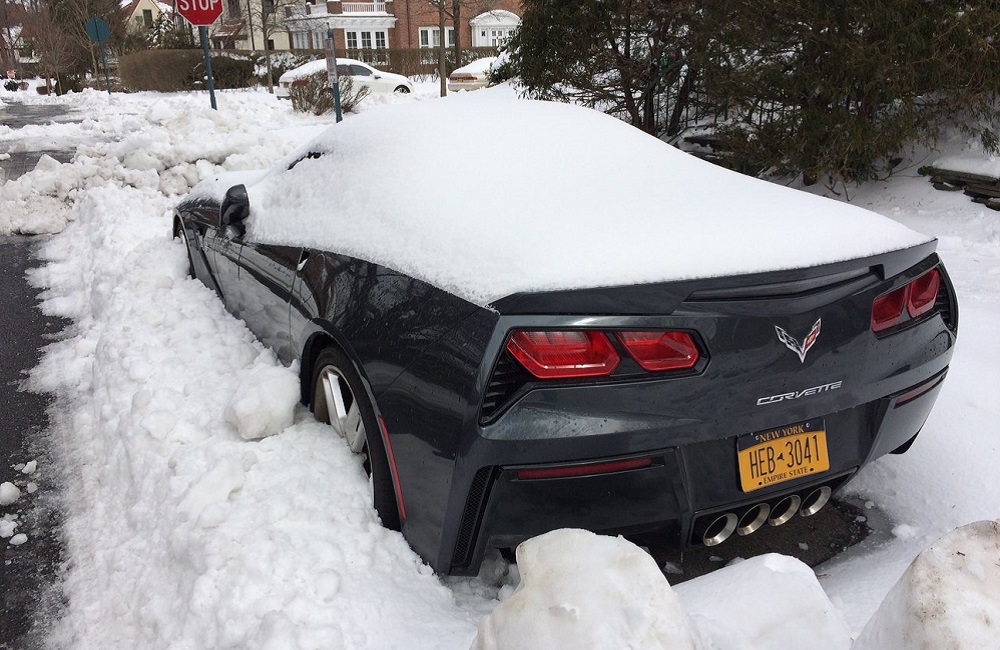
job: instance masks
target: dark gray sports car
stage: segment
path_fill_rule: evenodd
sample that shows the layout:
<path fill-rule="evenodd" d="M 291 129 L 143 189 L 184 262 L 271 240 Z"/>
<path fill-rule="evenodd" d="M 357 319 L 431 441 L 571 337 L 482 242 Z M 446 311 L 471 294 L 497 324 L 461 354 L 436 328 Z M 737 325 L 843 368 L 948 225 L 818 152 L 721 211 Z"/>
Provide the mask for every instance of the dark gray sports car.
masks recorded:
<path fill-rule="evenodd" d="M 175 209 L 174 232 L 186 245 L 193 275 L 218 292 L 228 309 L 286 361 L 300 361 L 302 400 L 364 458 L 373 482 L 375 507 L 387 527 L 400 529 L 413 547 L 437 572 L 475 574 L 488 547 L 506 548 L 554 528 L 575 527 L 604 532 L 647 532 L 679 546 L 716 544 L 816 513 L 864 464 L 911 446 L 942 387 L 957 335 L 956 296 L 932 240 L 864 210 L 740 176 L 697 160 L 606 116 L 581 108 L 511 99 L 489 90 L 463 97 L 378 108 L 337 125 L 268 172 L 235 173 L 204 181 Z"/>

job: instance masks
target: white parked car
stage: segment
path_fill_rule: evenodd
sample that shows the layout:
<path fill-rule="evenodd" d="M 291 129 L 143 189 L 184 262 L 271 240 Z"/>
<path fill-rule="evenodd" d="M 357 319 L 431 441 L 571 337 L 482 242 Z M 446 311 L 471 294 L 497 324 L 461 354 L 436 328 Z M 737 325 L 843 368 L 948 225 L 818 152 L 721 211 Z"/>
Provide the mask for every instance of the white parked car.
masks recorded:
<path fill-rule="evenodd" d="M 448 80 L 447 89 L 452 92 L 462 90 L 474 90 L 488 86 L 488 73 L 492 66 L 497 60 L 498 57 L 486 57 L 475 60 L 468 64 L 457 69 L 450 74 Z"/>
<path fill-rule="evenodd" d="M 413 84 L 407 77 L 393 73 L 379 70 L 363 62 L 354 59 L 338 58 L 337 62 L 338 76 L 343 77 L 350 77 L 355 88 L 369 87 L 371 93 L 409 93 L 413 91 Z M 280 76 L 276 90 L 276 97 L 285 99 L 289 98 L 290 89 L 297 83 L 303 83 L 307 77 L 326 70 L 326 62 L 324 58 L 303 65 L 288 71 Z"/>

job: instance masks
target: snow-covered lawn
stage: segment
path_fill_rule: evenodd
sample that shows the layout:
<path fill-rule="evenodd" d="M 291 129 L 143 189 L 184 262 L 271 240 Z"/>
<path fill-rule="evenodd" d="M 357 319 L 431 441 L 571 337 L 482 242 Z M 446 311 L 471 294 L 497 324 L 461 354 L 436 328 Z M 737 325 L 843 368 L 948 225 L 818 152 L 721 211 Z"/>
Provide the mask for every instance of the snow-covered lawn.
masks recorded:
<path fill-rule="evenodd" d="M 30 378 L 34 388 L 57 394 L 49 456 L 38 458 L 18 485 L 0 486 L 0 543 L 33 543 L 17 525 L 37 497 L 29 488 L 41 474 L 58 477 L 65 514 L 66 567 L 61 586 L 68 603 L 49 633 L 54 648 L 468 648 L 563 647 L 848 648 L 884 600 L 883 617 L 854 648 L 879 648 L 895 629 L 941 634 L 906 608 L 914 602 L 936 607 L 938 622 L 959 621 L 958 647 L 979 648 L 984 622 L 972 616 L 976 594 L 992 592 L 992 626 L 1000 617 L 996 527 L 962 531 L 931 553 L 899 588 L 892 589 L 917 554 L 960 525 L 1000 518 L 1000 406 L 994 394 L 1000 378 L 1000 215 L 953 193 L 936 192 L 912 167 L 886 182 L 851 189 L 852 201 L 936 238 L 961 301 L 960 341 L 938 405 L 913 448 L 906 455 L 884 458 L 864 471 L 849 489 L 893 519 L 891 540 L 863 543 L 815 570 L 782 555 L 750 559 L 671 589 L 649 557 L 623 541 L 563 530 L 524 545 L 518 568 L 493 557 L 477 579 L 443 579 L 433 574 L 396 534 L 381 528 L 370 506 L 369 486 L 358 460 L 295 402 L 294 372 L 281 366 L 202 284 L 186 278 L 184 250 L 169 238 L 171 208 L 195 183 L 221 171 L 266 167 L 327 127 L 331 120 L 295 115 L 288 104 L 260 92 L 219 92 L 219 111 L 210 111 L 205 94 L 111 96 L 93 91 L 56 99 L 0 91 L 0 99 L 66 105 L 83 122 L 0 130 L 0 149 L 71 143 L 78 152 L 68 165 L 44 158 L 35 171 L 0 187 L 0 232 L 61 232 L 42 246 L 43 263 L 30 276 L 43 291 L 43 310 L 74 321 L 65 338 L 51 345 Z M 412 96 L 384 98 L 383 103 L 435 101 L 436 84 L 422 84 Z M 975 144 L 956 138 L 941 145 L 948 155 L 974 156 Z M 932 603 L 920 583 L 938 581 Z M 965 567 L 942 558 L 970 557 Z"/>

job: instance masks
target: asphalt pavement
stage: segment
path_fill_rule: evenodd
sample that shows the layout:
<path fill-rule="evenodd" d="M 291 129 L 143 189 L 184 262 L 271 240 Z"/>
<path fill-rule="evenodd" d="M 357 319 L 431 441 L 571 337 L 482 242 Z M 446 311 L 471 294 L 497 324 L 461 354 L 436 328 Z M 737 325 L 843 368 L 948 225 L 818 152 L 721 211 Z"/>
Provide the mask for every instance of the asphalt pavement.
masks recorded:
<path fill-rule="evenodd" d="M 23 386 L 28 371 L 37 365 L 43 348 L 69 324 L 61 319 L 45 317 L 38 308 L 38 292 L 27 283 L 26 270 L 38 264 L 34 257 L 40 238 L 0 237 L 0 418 L 0 483 L 13 482 L 23 494 L 15 503 L 0 507 L 0 519 L 15 520 L 18 526 L 14 532 L 27 534 L 27 542 L 13 545 L 14 538 L 0 538 L 3 560 L 0 566 L 0 650 L 42 648 L 45 624 L 53 619 L 59 607 L 57 576 L 61 555 L 58 533 L 59 514 L 55 505 L 57 490 L 53 469 L 47 458 L 45 434 L 49 426 L 47 410 L 52 404 L 52 396 L 25 391 Z M 50 106 L 25 106 L 14 103 L 0 108 L 0 120 L 14 130 L 28 124 L 67 118 L 67 110 Z M 64 151 L 17 151 L 0 161 L 0 181 L 16 178 L 33 167 L 41 155 L 45 153 L 66 161 L 71 154 Z M 37 470 L 29 474 L 22 471 L 32 460 Z M 0 153 L 5 153 L 4 144 L 0 142 Z M 29 483 L 37 488 L 31 493 Z"/>

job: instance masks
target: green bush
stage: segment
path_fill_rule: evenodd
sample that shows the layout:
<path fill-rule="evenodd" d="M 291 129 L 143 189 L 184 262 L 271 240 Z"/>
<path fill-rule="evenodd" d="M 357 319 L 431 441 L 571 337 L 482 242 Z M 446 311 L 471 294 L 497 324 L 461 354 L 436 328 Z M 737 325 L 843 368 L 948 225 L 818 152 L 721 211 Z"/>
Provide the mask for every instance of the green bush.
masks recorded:
<path fill-rule="evenodd" d="M 199 50 L 189 49 L 174 50 L 152 49 L 134 52 L 123 56 L 119 60 L 119 73 L 123 86 L 130 91 L 149 91 L 172 92 L 205 88 L 204 80 L 205 74 L 203 53 Z M 216 54 L 211 57 L 214 86 L 218 89 L 245 88 L 255 84 L 255 62 L 248 57 L 239 55 Z"/>
<path fill-rule="evenodd" d="M 211 56 L 214 87 L 220 89 L 248 88 L 255 83 L 254 70 L 255 66 L 253 61 L 243 58 L 236 58 L 224 55 Z M 202 63 L 198 68 L 198 76 L 204 76 L 203 71 L 204 67 Z"/>
<path fill-rule="evenodd" d="M 202 65 L 203 55 L 199 50 L 167 50 L 157 49 L 137 51 L 120 57 L 118 70 L 123 86 L 130 91 L 147 91 L 174 92 L 194 89 L 195 67 Z"/>

